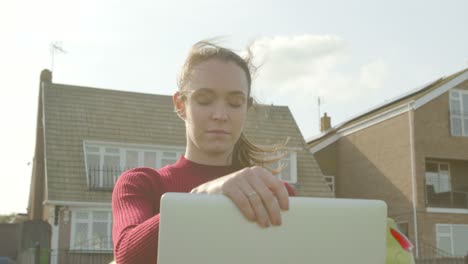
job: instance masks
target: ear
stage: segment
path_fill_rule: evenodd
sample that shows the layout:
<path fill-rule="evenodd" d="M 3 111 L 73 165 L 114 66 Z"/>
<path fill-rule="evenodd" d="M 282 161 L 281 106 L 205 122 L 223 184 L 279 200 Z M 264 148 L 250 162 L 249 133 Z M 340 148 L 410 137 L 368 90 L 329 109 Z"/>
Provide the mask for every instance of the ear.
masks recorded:
<path fill-rule="evenodd" d="M 177 92 L 173 95 L 173 99 L 174 109 L 177 114 L 181 119 L 185 120 L 186 116 L 185 109 L 185 105 L 183 101 L 179 92 Z"/>
<path fill-rule="evenodd" d="M 254 100 L 252 97 L 248 97 L 247 106 L 248 110 L 249 109 L 253 106 Z"/>

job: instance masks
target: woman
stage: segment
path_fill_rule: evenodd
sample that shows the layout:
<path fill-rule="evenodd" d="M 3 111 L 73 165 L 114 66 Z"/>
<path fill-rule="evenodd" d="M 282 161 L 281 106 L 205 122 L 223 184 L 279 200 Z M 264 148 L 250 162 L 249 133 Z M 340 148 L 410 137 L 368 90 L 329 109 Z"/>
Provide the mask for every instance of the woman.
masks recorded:
<path fill-rule="evenodd" d="M 232 200 L 248 220 L 257 222 L 262 227 L 281 224 L 281 210 L 289 210 L 288 195 L 294 195 L 293 189 L 288 185 L 278 180 L 269 170 L 256 165 L 263 164 L 265 152 L 270 152 L 250 144 L 242 134 L 248 110 L 252 103 L 251 86 L 250 59 L 245 60 L 230 50 L 202 41 L 193 46 L 179 76 L 179 90 L 172 96 L 176 113 L 185 122 L 187 143 L 185 155 L 179 159 L 176 163 L 157 170 L 146 168 L 138 168 L 127 171 L 120 176 L 115 186 L 112 199 L 113 213 L 113 230 L 114 252 L 117 263 L 155 263 L 157 259 L 157 251 L 159 220 L 159 204 L 162 194 L 166 192 L 185 192 L 211 194 L 224 194 Z"/>

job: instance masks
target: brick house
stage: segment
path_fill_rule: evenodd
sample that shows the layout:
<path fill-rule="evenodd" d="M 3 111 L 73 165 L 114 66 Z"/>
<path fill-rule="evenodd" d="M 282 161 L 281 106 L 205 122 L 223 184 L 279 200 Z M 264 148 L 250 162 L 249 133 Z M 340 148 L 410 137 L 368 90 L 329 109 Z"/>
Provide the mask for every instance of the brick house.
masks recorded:
<path fill-rule="evenodd" d="M 468 251 L 468 68 L 447 77 L 441 78 L 427 85 L 412 91 L 338 125 L 330 128 L 330 119 L 325 115 L 322 119 L 322 134 L 307 140 L 307 144 L 327 178 L 335 180 L 334 190 L 337 198 L 364 198 L 381 199 L 387 202 L 389 216 L 397 221 L 417 247 L 415 251 L 419 255 L 465 255 Z"/>
<path fill-rule="evenodd" d="M 30 219 L 44 219 L 52 226 L 51 253 L 52 263 L 73 263 L 72 257 L 83 256 L 84 262 L 104 256 L 102 263 L 108 263 L 112 255 L 111 226 L 111 194 L 114 183 L 123 170 L 138 166 L 160 167 L 175 162 L 185 151 L 185 130 L 183 121 L 174 113 L 171 96 L 120 91 L 59 84 L 53 83 L 51 71 L 44 70 L 41 74 L 37 121 L 36 143 L 28 211 Z M 283 141 L 286 137 L 290 138 L 287 147 L 288 153 L 281 161 L 289 166 L 278 176 L 292 184 L 299 196 L 333 197 L 333 196 L 313 155 L 309 153 L 302 135 L 288 107 L 282 106 L 259 105 L 249 111 L 245 132 L 247 137 L 255 144 L 266 146 Z"/>

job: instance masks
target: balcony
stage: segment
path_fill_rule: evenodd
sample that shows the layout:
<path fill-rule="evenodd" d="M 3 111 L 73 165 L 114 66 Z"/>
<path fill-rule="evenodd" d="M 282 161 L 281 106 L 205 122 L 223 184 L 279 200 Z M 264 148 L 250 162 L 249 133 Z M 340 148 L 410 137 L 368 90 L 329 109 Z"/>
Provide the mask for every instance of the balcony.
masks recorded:
<path fill-rule="evenodd" d="M 454 190 L 443 192 L 438 193 L 434 191 L 434 186 L 427 185 L 426 188 L 426 207 L 447 208 L 468 209 L 468 191 L 464 190 Z"/>
<path fill-rule="evenodd" d="M 124 170 L 119 167 L 110 167 L 105 169 L 95 168 L 88 168 L 88 175 L 87 173 L 88 181 L 88 186 L 89 190 L 96 191 L 112 191 L 114 186 L 117 179 Z"/>
<path fill-rule="evenodd" d="M 426 159 L 425 184 L 425 188 L 426 206 L 433 208 L 456 209 L 468 209 L 468 161 L 463 160 Z"/>

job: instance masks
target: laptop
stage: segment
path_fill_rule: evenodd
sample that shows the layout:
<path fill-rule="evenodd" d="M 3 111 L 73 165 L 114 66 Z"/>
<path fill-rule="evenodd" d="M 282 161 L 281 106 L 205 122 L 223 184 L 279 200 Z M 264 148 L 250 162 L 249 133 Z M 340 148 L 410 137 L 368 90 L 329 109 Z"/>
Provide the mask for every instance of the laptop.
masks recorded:
<path fill-rule="evenodd" d="M 193 194 L 183 193 L 165 193 L 161 200 L 159 235 L 158 264 L 240 264 L 279 264 L 292 263 L 367 264 L 385 263 L 386 247 L 386 237 L 387 207 L 384 201 L 348 199 L 300 197 L 290 197 L 290 210 L 282 212 L 282 225 L 263 228 L 253 222 L 248 221 L 230 199 L 222 195 Z"/>

